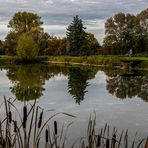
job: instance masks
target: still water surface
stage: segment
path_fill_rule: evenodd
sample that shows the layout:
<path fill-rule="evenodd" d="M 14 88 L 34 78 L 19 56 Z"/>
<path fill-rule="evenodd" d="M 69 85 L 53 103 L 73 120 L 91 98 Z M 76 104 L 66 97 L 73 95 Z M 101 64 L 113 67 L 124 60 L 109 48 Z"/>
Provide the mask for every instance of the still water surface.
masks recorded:
<path fill-rule="evenodd" d="M 97 124 L 100 127 L 104 126 L 106 122 L 112 127 L 115 127 L 119 129 L 129 129 L 131 136 L 138 132 L 141 137 L 148 137 L 148 72 L 144 71 L 136 71 L 132 72 L 115 69 L 102 69 L 94 67 L 79 67 L 75 66 L 55 65 L 18 65 L 12 66 L 2 67 L 0 73 L 0 102 L 2 102 L 5 95 L 7 99 L 8 97 L 17 98 L 16 106 L 21 108 L 22 100 L 31 101 L 37 99 L 40 106 L 46 110 L 55 109 L 55 112 L 64 112 L 69 113 L 78 117 L 74 119 L 63 115 L 56 117 L 57 121 L 67 124 L 71 122 L 74 122 L 68 132 L 72 132 L 70 139 L 76 139 L 75 137 L 83 136 L 86 130 L 88 122 L 90 115 L 94 116 L 94 111 L 96 112 Z M 2 108 L 0 112 L 3 112 Z"/>

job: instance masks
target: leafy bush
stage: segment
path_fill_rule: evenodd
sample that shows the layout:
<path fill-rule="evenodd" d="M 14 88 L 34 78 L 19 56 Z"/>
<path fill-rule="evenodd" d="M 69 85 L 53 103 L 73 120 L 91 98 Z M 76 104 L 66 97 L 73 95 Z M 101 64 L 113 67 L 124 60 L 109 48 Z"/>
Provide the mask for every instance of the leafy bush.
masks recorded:
<path fill-rule="evenodd" d="M 27 34 L 22 34 L 19 39 L 18 41 L 16 50 L 18 57 L 22 59 L 22 60 L 29 61 L 35 59 L 38 54 L 38 47 L 36 42 L 34 41 L 32 36 Z"/>

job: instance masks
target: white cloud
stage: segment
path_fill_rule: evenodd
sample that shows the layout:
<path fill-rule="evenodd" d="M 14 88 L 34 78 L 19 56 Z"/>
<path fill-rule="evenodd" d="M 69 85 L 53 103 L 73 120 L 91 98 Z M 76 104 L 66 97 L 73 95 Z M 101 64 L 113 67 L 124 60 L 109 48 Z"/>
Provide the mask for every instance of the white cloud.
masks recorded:
<path fill-rule="evenodd" d="M 84 21 L 85 24 L 92 33 L 94 32 L 96 36 L 100 37 L 98 39 L 103 38 L 104 26 L 104 21 L 109 17 L 113 15 L 118 12 L 125 12 L 129 13 L 130 12 L 135 14 L 146 8 L 147 5 L 148 7 L 148 1 L 146 0 L 114 0 L 0 0 L 1 7 L 0 10 L 0 36 L 2 37 L 1 33 L 6 35 L 7 29 L 2 25 L 6 25 L 11 18 L 14 14 L 15 12 L 22 11 L 29 11 L 34 12 L 42 16 L 42 18 L 45 24 L 45 26 L 48 25 L 51 27 L 50 29 L 44 28 L 50 31 L 56 31 L 55 35 L 59 34 L 63 36 L 64 35 L 65 31 L 64 25 L 65 26 L 69 26 L 68 25 L 71 21 L 73 17 L 74 16 L 78 14 Z M 6 32 L 4 33 L 3 29 L 4 27 Z M 62 29 L 63 31 L 63 35 L 62 34 Z M 54 25 L 54 28 L 53 26 L 49 25 Z M 4 22 L 3 24 L 1 23 Z"/>

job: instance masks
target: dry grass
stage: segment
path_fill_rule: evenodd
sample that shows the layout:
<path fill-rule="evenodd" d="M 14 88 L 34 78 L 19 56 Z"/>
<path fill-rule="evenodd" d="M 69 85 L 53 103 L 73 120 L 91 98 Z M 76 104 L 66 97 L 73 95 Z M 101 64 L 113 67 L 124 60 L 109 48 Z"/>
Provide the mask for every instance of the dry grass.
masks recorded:
<path fill-rule="evenodd" d="M 43 120 L 45 111 L 39 106 L 37 106 L 36 99 L 33 104 L 28 104 L 24 102 L 23 110 L 22 114 L 16 107 L 15 104 L 15 100 L 9 99 L 4 98 L 4 102 L 0 105 L 0 108 L 3 107 L 5 108 L 5 115 L 3 119 L 0 119 L 0 147 L 5 148 L 37 148 L 41 147 L 41 140 L 44 141 L 44 147 L 47 148 L 64 148 L 66 143 L 66 133 L 69 127 L 72 123 L 69 124 L 65 129 L 63 124 L 61 130 L 57 129 L 59 128 L 57 122 L 58 121 L 54 121 L 52 130 L 50 125 L 49 127 L 49 123 L 56 115 L 61 114 L 75 118 L 76 117 L 72 115 L 64 112 L 54 114 L 50 116 L 50 114 L 46 120 Z M 96 131 L 96 119 L 92 120 L 90 117 L 87 130 L 87 137 L 83 138 L 81 138 L 79 145 L 80 148 L 140 148 L 144 146 L 145 144 L 145 148 L 148 148 L 148 138 L 139 140 L 138 140 L 136 135 L 131 145 L 129 143 L 128 134 L 128 130 L 124 131 L 123 131 L 119 134 L 115 128 L 112 131 L 109 126 L 109 125 L 106 124 L 104 128 L 102 128 L 98 131 Z M 73 145 L 69 146 L 70 148 L 77 147 L 79 147 L 74 143 Z M 17 119 L 16 114 L 17 112 L 18 117 Z M 44 137 L 42 136 L 45 135 Z"/>

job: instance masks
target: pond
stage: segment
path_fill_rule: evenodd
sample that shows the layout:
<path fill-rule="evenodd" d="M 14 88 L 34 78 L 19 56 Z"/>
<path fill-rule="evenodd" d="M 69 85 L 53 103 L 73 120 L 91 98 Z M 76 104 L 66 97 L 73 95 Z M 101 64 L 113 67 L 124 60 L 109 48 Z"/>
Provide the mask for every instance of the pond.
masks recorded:
<path fill-rule="evenodd" d="M 85 135 L 90 114 L 93 118 L 96 113 L 96 118 L 97 124 L 99 128 L 104 126 L 106 122 L 112 127 L 116 127 L 117 129 L 122 130 L 129 129 L 130 136 L 134 136 L 137 131 L 139 136 L 143 138 L 148 136 L 148 72 L 144 71 L 126 71 L 118 69 L 100 68 L 96 67 L 82 66 L 60 65 L 51 64 L 53 65 L 38 64 L 30 65 L 28 64 L 26 65 L 5 66 L 1 67 L 0 76 L 0 104 L 3 100 L 4 96 L 7 98 L 15 98 L 17 99 L 16 103 L 17 107 L 21 109 L 21 104 L 25 101 L 29 101 L 31 102 L 35 99 L 37 99 L 37 103 L 46 110 L 50 110 L 55 109 L 55 112 L 63 112 L 71 114 L 77 117 L 73 119 L 73 118 L 62 115 L 55 117 L 58 122 L 67 124 L 73 122 L 73 124 L 68 131 L 72 133 L 69 139 L 76 139 L 78 137 Z M 0 112 L 4 112 L 1 108 Z"/>

